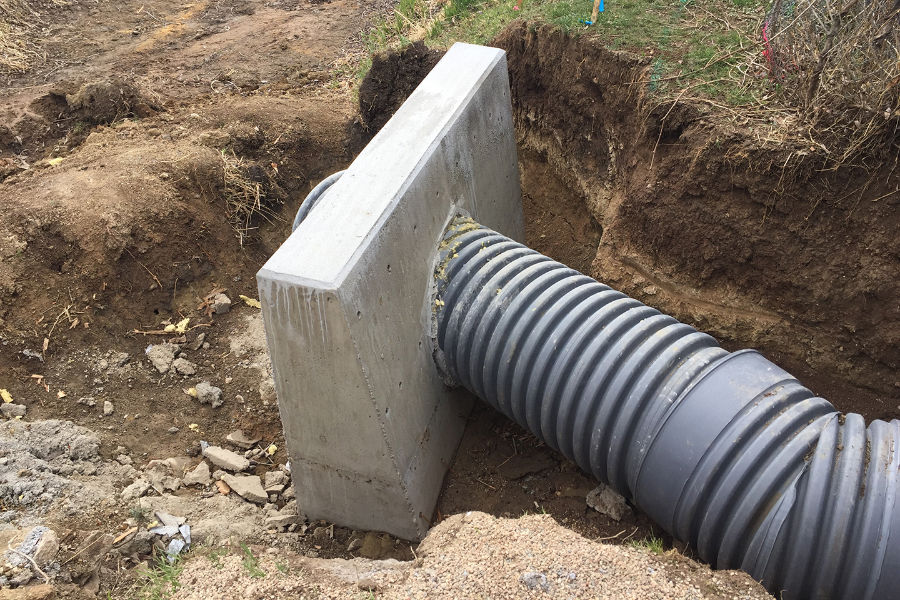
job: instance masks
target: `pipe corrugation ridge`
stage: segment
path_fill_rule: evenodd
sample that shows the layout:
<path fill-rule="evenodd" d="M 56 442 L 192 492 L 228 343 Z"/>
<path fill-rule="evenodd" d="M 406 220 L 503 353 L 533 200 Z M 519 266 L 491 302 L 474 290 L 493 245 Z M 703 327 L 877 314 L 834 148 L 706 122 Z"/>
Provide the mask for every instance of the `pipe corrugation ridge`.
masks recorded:
<path fill-rule="evenodd" d="M 900 504 L 897 500 L 900 422 L 875 421 L 867 427 L 860 415 L 844 415 L 752 349 L 729 354 L 711 337 L 461 216 L 451 224 L 440 246 L 436 272 L 435 353 L 446 380 L 467 388 L 634 503 L 677 539 L 693 548 L 715 568 L 742 568 L 782 600 L 890 600 L 900 596 Z"/>

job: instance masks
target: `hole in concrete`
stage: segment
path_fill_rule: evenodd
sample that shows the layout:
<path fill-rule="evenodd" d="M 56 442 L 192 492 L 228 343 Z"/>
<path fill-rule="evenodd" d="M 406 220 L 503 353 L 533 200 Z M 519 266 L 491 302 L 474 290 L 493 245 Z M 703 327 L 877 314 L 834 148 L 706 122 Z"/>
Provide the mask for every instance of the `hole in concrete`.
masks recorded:
<path fill-rule="evenodd" d="M 387 270 L 390 274 L 391 270 L 391 265 L 388 264 L 387 266 Z"/>
<path fill-rule="evenodd" d="M 401 388 L 402 390 L 403 384 L 402 382 L 401 382 L 399 382 L 399 388 Z"/>

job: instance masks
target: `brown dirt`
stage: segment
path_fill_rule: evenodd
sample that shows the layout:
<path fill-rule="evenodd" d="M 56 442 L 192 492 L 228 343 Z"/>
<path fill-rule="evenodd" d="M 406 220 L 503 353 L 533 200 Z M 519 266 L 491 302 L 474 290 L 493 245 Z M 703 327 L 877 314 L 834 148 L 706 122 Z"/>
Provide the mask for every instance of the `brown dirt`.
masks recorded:
<path fill-rule="evenodd" d="M 253 309 L 237 306 L 237 294 L 255 297 L 255 273 L 288 234 L 290 218 L 311 186 L 348 163 L 440 57 L 416 45 L 397 58 L 376 61 L 357 108 L 351 100 L 353 57 L 360 52 L 360 30 L 392 2 L 224 0 L 191 4 L 103 0 L 92 4 L 39 4 L 45 34 L 31 72 L 9 77 L 0 102 L 0 386 L 29 407 L 27 419 L 66 418 L 99 432 L 102 456 L 113 459 L 122 445 L 138 466 L 149 460 L 196 453 L 201 439 L 217 443 L 237 427 L 279 445 L 273 462 L 286 462 L 278 415 L 248 357 L 236 355 L 231 343 L 246 334 Z M 812 157 L 803 158 L 785 185 L 777 168 L 793 150 L 757 148 L 737 126 L 717 120 L 705 107 L 655 106 L 633 83 L 647 65 L 632 57 L 520 23 L 495 41 L 508 51 L 529 244 L 557 259 L 600 278 L 737 346 L 757 345 L 842 407 L 874 418 L 900 414 L 894 371 L 898 362 L 897 276 L 896 195 L 872 201 L 895 188 L 897 174 L 875 179 L 862 196 L 843 196 L 860 184 L 854 172 L 830 200 L 816 202 L 809 192 L 835 187 L 837 179 L 812 174 Z M 434 519 L 474 509 L 505 517 L 544 511 L 586 538 L 637 539 L 662 533 L 638 513 L 616 522 L 585 507 L 584 496 L 597 483 L 497 413 L 481 406 L 474 412 Z M 211 347 L 188 353 L 200 369 L 195 379 L 159 375 L 144 358 L 145 347 L 174 337 L 147 333 L 191 316 L 185 344 L 204 332 Z M 238 236 L 226 207 L 225 164 L 261 191 L 275 219 L 252 221 L 248 235 Z M 283 534 L 265 542 L 322 557 L 344 556 L 353 532 L 337 527 L 328 541 Z M 128 507 L 105 506 L 55 523 L 70 528 L 120 527 Z M 227 404 L 217 410 L 195 402 L 181 390 L 202 378 L 224 389 Z M 200 308 L 209 292 L 222 287 L 236 304 L 230 314 L 210 316 Z M 410 545 L 388 539 L 385 556 L 412 559 Z M 109 367 L 114 352 L 127 352 L 131 361 L 125 368 Z M 116 405 L 113 417 L 102 417 L 104 399 Z M 88 396 L 99 402 L 92 407 L 77 401 Z"/>
<path fill-rule="evenodd" d="M 525 197 L 543 198 L 540 173 L 550 165 L 558 184 L 584 205 L 603 231 L 591 273 L 602 281 L 718 337 L 728 348 L 755 347 L 797 374 L 816 391 L 847 412 L 859 412 L 868 419 L 900 417 L 900 303 L 900 240 L 895 233 L 900 222 L 900 177 L 894 161 L 868 170 L 845 168 L 833 173 L 818 171 L 823 161 L 813 149 L 764 142 L 728 113 L 713 113 L 709 106 L 655 101 L 637 81 L 646 80 L 647 60 L 601 48 L 586 37 L 572 39 L 550 29 L 518 23 L 500 35 L 494 44 L 507 49 Z M 546 239 L 564 239 L 584 231 L 585 216 L 550 230 L 539 228 Z M 546 248 L 551 256 L 567 259 L 561 249 Z M 557 206 L 548 198 L 543 209 L 550 212 Z"/>

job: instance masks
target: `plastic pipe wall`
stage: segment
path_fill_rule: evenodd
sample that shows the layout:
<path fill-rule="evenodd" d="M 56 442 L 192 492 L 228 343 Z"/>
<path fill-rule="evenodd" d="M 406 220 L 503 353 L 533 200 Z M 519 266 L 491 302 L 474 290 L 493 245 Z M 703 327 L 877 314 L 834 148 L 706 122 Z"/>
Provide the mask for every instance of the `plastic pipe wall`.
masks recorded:
<path fill-rule="evenodd" d="M 843 415 L 757 351 L 726 352 L 710 337 L 468 219 L 460 218 L 451 224 L 441 244 L 435 278 L 436 360 L 447 381 L 461 384 L 629 499 L 677 539 L 697 550 L 714 568 L 743 568 L 779 599 L 886 600 L 900 598 L 900 502 L 896 502 L 900 447 L 900 422 L 874 421 L 867 429 L 861 415 Z"/>

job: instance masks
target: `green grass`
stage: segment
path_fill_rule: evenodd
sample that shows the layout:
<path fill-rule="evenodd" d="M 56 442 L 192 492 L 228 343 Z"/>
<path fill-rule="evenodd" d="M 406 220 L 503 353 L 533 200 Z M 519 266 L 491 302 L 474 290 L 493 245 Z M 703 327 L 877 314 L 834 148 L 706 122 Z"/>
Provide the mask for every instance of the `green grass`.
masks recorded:
<path fill-rule="evenodd" d="M 165 600 L 171 597 L 180 587 L 179 577 L 183 568 L 183 559 L 179 556 L 170 564 L 165 555 L 159 555 L 152 566 L 142 573 L 144 579 L 139 591 L 139 597 L 148 600 Z"/>
<path fill-rule="evenodd" d="M 589 26 L 583 22 L 590 19 L 592 0 L 524 0 L 521 11 L 513 11 L 514 0 L 452 0 L 444 10 L 444 21 L 437 21 L 430 27 L 426 42 L 430 47 L 447 48 L 457 41 L 486 45 L 514 19 L 520 18 L 532 23 L 548 23 L 573 36 L 590 35 L 596 37 L 599 43 L 613 50 L 626 50 L 644 57 L 653 56 L 648 84 L 649 91 L 662 97 L 674 96 L 687 89 L 689 95 L 703 95 L 735 106 L 755 101 L 750 89 L 756 80 L 745 75 L 748 52 L 758 51 L 758 26 L 769 0 L 608 0 L 595 25 Z"/>
<path fill-rule="evenodd" d="M 243 541 L 240 546 L 244 554 L 244 557 L 242 563 L 250 576 L 254 578 L 264 578 L 266 574 L 259 566 L 259 559 L 255 556 L 253 554 L 251 550 Z"/>
<path fill-rule="evenodd" d="M 663 540 L 651 534 L 651 535 L 646 538 L 639 540 L 631 540 L 629 543 L 633 548 L 644 549 L 656 554 L 664 554 L 664 547 Z"/>

